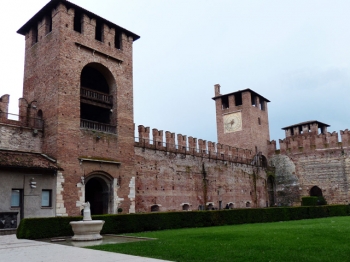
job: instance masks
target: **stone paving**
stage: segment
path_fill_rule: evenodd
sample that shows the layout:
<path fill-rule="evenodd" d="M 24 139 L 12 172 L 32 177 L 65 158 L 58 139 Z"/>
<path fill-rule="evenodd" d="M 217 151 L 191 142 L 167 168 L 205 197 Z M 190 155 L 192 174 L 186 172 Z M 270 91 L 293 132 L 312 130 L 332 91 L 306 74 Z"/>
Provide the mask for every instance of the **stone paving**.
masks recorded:
<path fill-rule="evenodd" d="M 48 261 L 53 262 L 60 262 L 64 261 L 67 262 L 71 261 L 78 262 L 94 262 L 98 261 L 109 262 L 127 261 L 144 262 L 160 262 L 166 260 L 161 260 L 149 258 L 128 255 L 116 253 L 100 251 L 76 247 L 54 244 L 30 240 L 21 239 L 17 239 L 15 235 L 5 235 L 0 237 L 0 262 L 16 261 L 37 262 L 44 262 Z"/>

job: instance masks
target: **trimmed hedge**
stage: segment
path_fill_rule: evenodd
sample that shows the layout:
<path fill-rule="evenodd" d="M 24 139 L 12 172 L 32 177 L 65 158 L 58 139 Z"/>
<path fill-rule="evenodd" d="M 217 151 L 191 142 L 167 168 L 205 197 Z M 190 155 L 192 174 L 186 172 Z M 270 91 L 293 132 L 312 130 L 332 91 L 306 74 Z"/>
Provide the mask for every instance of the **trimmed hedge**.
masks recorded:
<path fill-rule="evenodd" d="M 350 215 L 350 205 L 329 205 L 327 206 L 309 206 L 295 207 L 263 208 L 255 209 L 251 208 L 214 211 L 173 212 L 134 214 L 108 215 L 101 215 L 91 216 L 95 220 L 104 220 L 105 222 L 101 234 L 112 234 L 133 233 L 147 231 L 154 231 L 168 229 L 174 229 L 194 227 L 202 227 L 251 223 L 259 223 L 283 221 L 306 219 L 318 218 L 334 216 L 346 216 Z M 67 236 L 72 236 L 73 234 L 69 221 L 75 221 L 82 220 L 82 217 L 52 217 L 48 218 L 30 218 L 22 220 L 17 230 L 17 238 L 22 239 L 36 239 Z"/>
<path fill-rule="evenodd" d="M 302 197 L 302 206 L 310 206 L 323 205 L 327 205 L 327 203 L 324 197 L 322 196 L 316 197 L 318 196 L 308 196 L 306 197 Z"/>
<path fill-rule="evenodd" d="M 316 206 L 317 204 L 318 197 L 314 196 L 308 196 L 306 197 L 302 197 L 302 206 Z"/>

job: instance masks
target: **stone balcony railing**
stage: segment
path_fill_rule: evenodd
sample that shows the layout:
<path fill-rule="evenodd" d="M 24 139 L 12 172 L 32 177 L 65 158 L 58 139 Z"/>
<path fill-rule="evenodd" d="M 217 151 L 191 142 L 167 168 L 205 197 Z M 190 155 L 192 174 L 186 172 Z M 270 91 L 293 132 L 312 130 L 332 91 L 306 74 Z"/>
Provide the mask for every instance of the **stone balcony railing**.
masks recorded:
<path fill-rule="evenodd" d="M 100 92 L 82 87 L 81 86 L 80 93 L 81 97 L 108 104 L 112 104 L 113 102 L 113 96 L 105 93 Z"/>
<path fill-rule="evenodd" d="M 116 126 L 113 126 L 108 124 L 91 121 L 89 120 L 81 119 L 80 123 L 80 127 L 84 129 L 87 129 L 94 130 L 102 132 L 111 133 L 115 134 L 116 132 Z"/>

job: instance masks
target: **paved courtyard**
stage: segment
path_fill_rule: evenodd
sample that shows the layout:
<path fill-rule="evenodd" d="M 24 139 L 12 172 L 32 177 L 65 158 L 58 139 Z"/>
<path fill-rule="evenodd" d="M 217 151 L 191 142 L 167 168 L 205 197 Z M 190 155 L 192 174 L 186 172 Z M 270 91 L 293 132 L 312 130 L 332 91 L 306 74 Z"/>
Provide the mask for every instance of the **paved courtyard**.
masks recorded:
<path fill-rule="evenodd" d="M 127 261 L 144 262 L 158 262 L 166 260 L 161 260 L 128 255 L 116 253 L 93 250 L 82 248 L 62 245 L 22 239 L 17 239 L 15 235 L 6 235 L 4 236 L 0 236 L 0 262 L 16 261 L 37 262 L 48 262 L 46 261 L 55 262 L 69 261 L 82 262 L 94 262 L 98 261 L 109 262 Z"/>

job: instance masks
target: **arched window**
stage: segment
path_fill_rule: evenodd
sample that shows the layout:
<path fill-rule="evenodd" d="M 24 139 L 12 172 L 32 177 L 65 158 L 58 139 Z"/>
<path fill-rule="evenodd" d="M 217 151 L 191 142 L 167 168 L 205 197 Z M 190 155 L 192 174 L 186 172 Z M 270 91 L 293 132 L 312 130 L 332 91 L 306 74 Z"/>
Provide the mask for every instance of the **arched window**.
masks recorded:
<path fill-rule="evenodd" d="M 210 210 L 214 210 L 214 206 L 213 203 L 209 203 L 207 206 L 207 209 Z"/>
<path fill-rule="evenodd" d="M 113 96 L 112 94 L 116 92 L 116 87 L 115 80 L 111 72 L 107 68 L 100 64 L 96 63 L 92 63 L 87 65 L 82 69 L 80 82 L 81 84 L 80 92 L 81 96 L 80 101 L 80 110 L 81 126 L 82 128 L 93 129 L 104 132 L 115 133 L 115 117 L 111 117 L 116 113 L 113 109 Z"/>
<path fill-rule="evenodd" d="M 36 117 L 34 119 L 34 128 L 37 129 L 43 129 L 43 115 L 42 110 L 38 110 Z"/>
<path fill-rule="evenodd" d="M 105 77 L 99 70 L 94 67 L 90 65 L 88 65 L 83 68 L 81 75 L 81 87 L 93 90 L 107 94 L 111 93 L 110 92 L 108 83 Z"/>
<path fill-rule="evenodd" d="M 184 204 L 182 207 L 183 212 L 184 211 L 188 211 L 190 207 L 188 204 Z"/>
<path fill-rule="evenodd" d="M 158 212 L 159 210 L 159 205 L 152 205 L 151 208 L 151 212 Z"/>
<path fill-rule="evenodd" d="M 246 206 L 247 208 L 251 207 L 251 203 L 248 201 L 247 203 L 246 201 Z"/>

